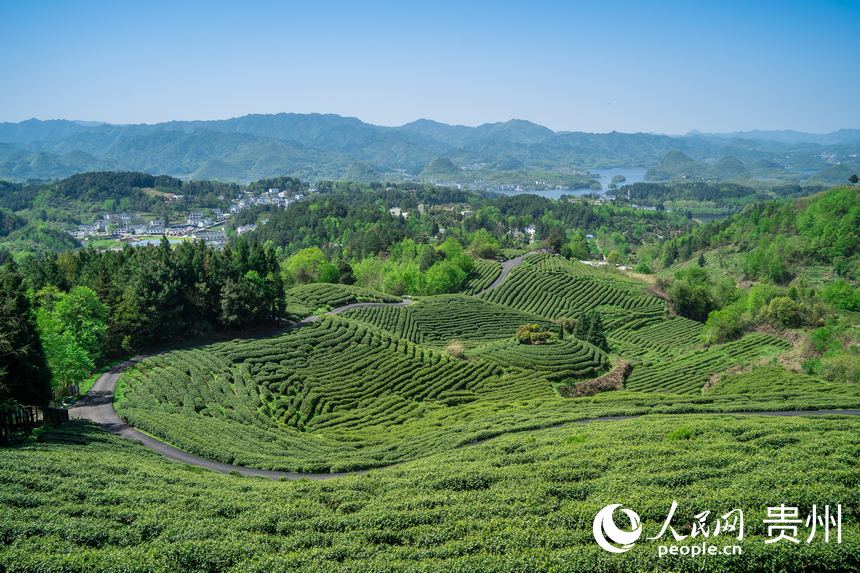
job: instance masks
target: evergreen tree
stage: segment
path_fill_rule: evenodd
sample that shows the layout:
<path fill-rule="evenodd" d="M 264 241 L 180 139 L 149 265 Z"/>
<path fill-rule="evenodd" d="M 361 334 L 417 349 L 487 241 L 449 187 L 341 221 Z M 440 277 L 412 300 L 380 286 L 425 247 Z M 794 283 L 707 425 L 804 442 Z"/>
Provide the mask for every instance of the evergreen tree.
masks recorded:
<path fill-rule="evenodd" d="M 576 325 L 572 334 L 577 338 L 586 341 L 588 340 L 588 334 L 591 328 L 591 318 L 588 313 L 582 312 L 577 319 Z"/>
<path fill-rule="evenodd" d="M 29 301 L 25 295 L 21 278 L 13 262 L 0 267 L 0 400 L 12 399 L 27 405 L 45 405 L 51 400 L 50 372 L 47 366 L 41 342 L 37 333 L 34 319 Z"/>
<path fill-rule="evenodd" d="M 604 331 L 604 327 L 600 315 L 596 312 L 592 312 L 590 323 L 590 327 L 588 335 L 588 342 L 601 349 L 608 352 L 609 350 L 609 345 Z"/>

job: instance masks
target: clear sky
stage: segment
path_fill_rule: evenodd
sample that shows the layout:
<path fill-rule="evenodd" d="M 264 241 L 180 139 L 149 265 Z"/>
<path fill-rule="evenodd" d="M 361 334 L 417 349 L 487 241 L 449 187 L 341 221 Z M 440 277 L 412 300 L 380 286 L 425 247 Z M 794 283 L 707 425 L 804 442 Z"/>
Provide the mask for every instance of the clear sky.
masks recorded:
<path fill-rule="evenodd" d="M 0 0 L 0 121 L 59 118 L 131 123 L 186 119 L 219 119 L 251 113 L 322 112 L 354 116 L 375 124 L 396 125 L 420 118 L 470 125 L 521 117 L 558 130 L 685 132 L 692 129 L 721 132 L 750 129 L 792 129 L 821 132 L 860 125 L 860 1 L 621 1 L 425 2 L 242 2 Z"/>

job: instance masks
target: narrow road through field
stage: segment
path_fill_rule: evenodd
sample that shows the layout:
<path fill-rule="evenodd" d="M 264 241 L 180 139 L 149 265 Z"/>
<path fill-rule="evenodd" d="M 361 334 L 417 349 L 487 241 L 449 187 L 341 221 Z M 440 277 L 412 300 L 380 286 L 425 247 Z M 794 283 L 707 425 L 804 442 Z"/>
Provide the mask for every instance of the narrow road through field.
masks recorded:
<path fill-rule="evenodd" d="M 70 418 L 88 420 L 98 424 L 107 431 L 128 439 L 134 440 L 169 459 L 223 473 L 236 473 L 247 476 L 275 479 L 297 480 L 301 479 L 320 480 L 367 473 L 362 471 L 339 473 L 304 473 L 259 469 L 213 461 L 184 451 L 165 443 L 130 426 L 117 415 L 113 406 L 116 384 L 121 374 L 147 356 L 138 356 L 113 367 L 101 375 L 87 394 L 76 405 L 69 408 Z M 750 415 L 773 416 L 828 415 L 843 415 L 860 416 L 860 410 L 846 409 L 847 410 L 773 411 L 766 412 L 684 413 L 667 415 Z M 336 315 L 349 310 L 382 306 L 405 307 L 413 303 L 408 297 L 397 303 L 382 303 L 366 302 L 354 303 L 335 308 L 324 314 Z M 499 286 L 513 269 L 522 263 L 527 254 L 502 262 L 502 271 L 497 279 L 485 289 L 473 296 L 478 296 Z M 617 421 L 637 418 L 643 415 L 611 416 L 583 419 L 525 431 L 535 431 L 565 426 L 569 424 Z M 297 327 L 315 323 L 322 318 L 317 315 L 312 315 L 298 322 Z M 494 438 L 474 441 L 468 445 L 476 445 Z"/>
<path fill-rule="evenodd" d="M 502 284 L 512 270 L 521 264 L 526 257 L 533 253 L 528 253 L 505 261 L 501 263 L 502 269 L 500 275 L 488 286 L 484 289 L 474 294 L 473 296 L 480 296 L 496 288 Z"/>

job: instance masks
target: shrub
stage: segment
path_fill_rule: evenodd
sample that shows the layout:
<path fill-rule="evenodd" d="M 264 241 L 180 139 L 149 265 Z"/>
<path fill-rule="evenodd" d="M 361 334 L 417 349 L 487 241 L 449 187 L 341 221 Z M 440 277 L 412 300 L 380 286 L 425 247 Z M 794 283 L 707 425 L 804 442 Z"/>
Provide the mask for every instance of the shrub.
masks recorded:
<path fill-rule="evenodd" d="M 538 324 L 531 324 L 521 325 L 517 330 L 516 334 L 517 338 L 521 344 L 543 344 L 551 337 L 551 333 L 544 327 Z"/>
<path fill-rule="evenodd" d="M 768 306 L 767 314 L 771 322 L 779 326 L 788 327 L 796 327 L 800 325 L 802 321 L 801 306 L 797 302 L 786 296 L 780 296 L 772 299 Z"/>
<path fill-rule="evenodd" d="M 450 342 L 446 348 L 447 353 L 451 356 L 456 358 L 463 359 L 464 357 L 464 349 L 462 344 L 458 341 Z"/>
<path fill-rule="evenodd" d="M 860 382 L 860 356 L 855 356 L 843 354 L 829 357 L 826 356 L 821 359 L 821 376 L 828 380 L 831 381 L 854 383 Z"/>

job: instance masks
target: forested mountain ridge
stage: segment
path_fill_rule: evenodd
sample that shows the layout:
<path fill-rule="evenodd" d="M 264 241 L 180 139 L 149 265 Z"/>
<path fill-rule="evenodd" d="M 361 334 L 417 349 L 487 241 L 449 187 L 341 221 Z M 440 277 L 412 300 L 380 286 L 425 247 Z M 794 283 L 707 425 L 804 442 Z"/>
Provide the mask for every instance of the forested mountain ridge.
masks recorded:
<path fill-rule="evenodd" d="M 113 170 L 157 172 L 185 178 L 244 181 L 285 174 L 310 179 L 341 179 L 356 161 L 364 162 L 384 180 L 416 179 L 432 161 L 444 156 L 464 171 L 455 183 L 470 184 L 503 172 L 522 173 L 527 177 L 543 172 L 570 174 L 607 166 L 636 166 L 657 167 L 668 152 L 679 152 L 708 165 L 728 156 L 749 167 L 751 177 L 759 175 L 759 165 L 772 165 L 766 175 L 783 177 L 782 169 L 808 178 L 810 172 L 822 171 L 857 153 L 860 143 L 847 136 L 821 140 L 825 144 L 705 135 L 670 136 L 644 133 L 609 133 L 557 132 L 525 120 L 514 120 L 471 127 L 419 120 L 396 127 L 384 127 L 333 114 L 257 114 L 222 120 L 200 121 L 173 121 L 155 124 L 118 125 L 60 120 L 0 123 L 0 178 L 17 181 L 62 177 L 82 171 Z M 728 171 L 717 169 L 704 172 L 708 177 L 724 178 L 747 174 L 734 163 Z"/>

